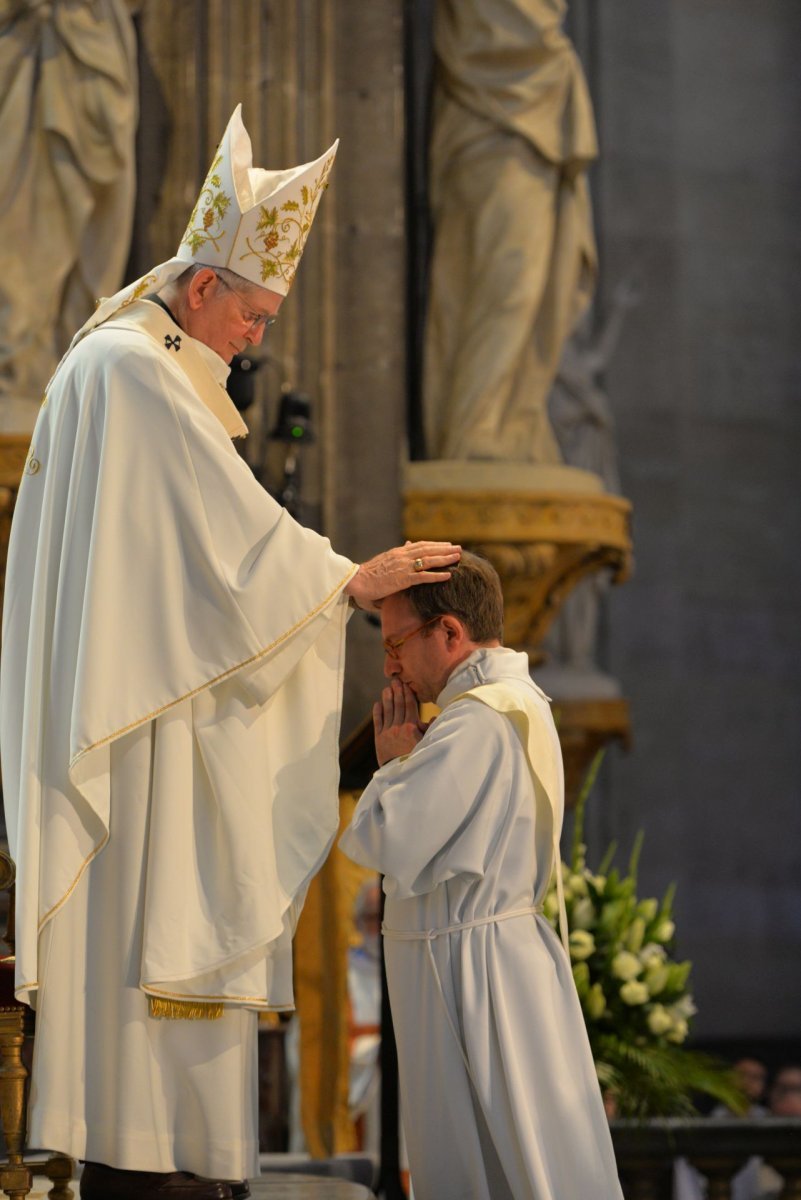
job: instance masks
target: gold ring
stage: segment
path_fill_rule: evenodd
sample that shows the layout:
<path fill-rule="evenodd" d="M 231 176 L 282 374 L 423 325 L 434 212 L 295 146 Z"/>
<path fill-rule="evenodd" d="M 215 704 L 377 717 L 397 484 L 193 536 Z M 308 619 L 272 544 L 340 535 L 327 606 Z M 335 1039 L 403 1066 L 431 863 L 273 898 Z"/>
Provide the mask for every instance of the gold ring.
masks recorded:
<path fill-rule="evenodd" d="M 416 572 L 421 572 L 424 568 L 424 563 L 422 558 L 418 557 L 413 562 L 413 567 Z"/>

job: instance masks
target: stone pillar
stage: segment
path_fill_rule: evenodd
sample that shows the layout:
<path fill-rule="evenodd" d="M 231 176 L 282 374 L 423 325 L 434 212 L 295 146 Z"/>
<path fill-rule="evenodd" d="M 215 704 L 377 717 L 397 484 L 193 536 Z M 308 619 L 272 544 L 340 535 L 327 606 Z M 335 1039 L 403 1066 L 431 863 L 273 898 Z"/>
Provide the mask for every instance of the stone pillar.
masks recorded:
<path fill-rule="evenodd" d="M 252 433 L 243 452 L 252 464 L 266 463 L 271 483 L 280 482 L 281 450 L 266 439 L 274 423 L 283 383 L 310 395 L 317 442 L 303 450 L 304 519 L 328 534 L 337 549 L 359 561 L 396 542 L 401 534 L 399 466 L 404 455 L 406 384 L 403 67 L 403 21 L 401 7 L 387 0 L 356 6 L 344 0 L 178 0 L 171 5 L 145 0 L 140 17 L 140 70 L 149 83 L 143 100 L 144 139 L 140 134 L 140 158 L 155 151 L 146 126 L 170 146 L 161 163 L 156 155 L 139 195 L 159 193 L 148 224 L 137 233 L 151 253 L 141 269 L 173 255 L 217 142 L 236 103 L 241 101 L 257 164 L 274 168 L 311 160 L 339 136 L 340 147 L 327 196 L 323 199 L 295 286 L 269 339 L 254 356 L 264 361 L 256 376 L 256 401 L 245 416 Z M 349 627 L 349 668 L 343 731 L 348 732 L 368 710 L 382 675 L 377 633 L 358 615 Z"/>

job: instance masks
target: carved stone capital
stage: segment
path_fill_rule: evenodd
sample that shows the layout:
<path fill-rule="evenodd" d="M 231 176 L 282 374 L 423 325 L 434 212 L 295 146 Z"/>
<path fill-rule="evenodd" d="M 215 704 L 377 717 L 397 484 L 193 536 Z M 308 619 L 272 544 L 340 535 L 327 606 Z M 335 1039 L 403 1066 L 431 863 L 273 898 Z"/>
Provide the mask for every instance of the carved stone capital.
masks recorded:
<path fill-rule="evenodd" d="M 631 570 L 630 504 L 624 498 L 607 494 L 551 490 L 449 489 L 408 490 L 405 496 L 404 526 L 407 538 L 454 540 L 488 558 L 498 570 L 504 591 L 506 643 L 529 652 L 533 662 L 538 659 L 537 649 L 565 597 L 583 577 L 608 568 L 615 582 L 624 582 Z"/>

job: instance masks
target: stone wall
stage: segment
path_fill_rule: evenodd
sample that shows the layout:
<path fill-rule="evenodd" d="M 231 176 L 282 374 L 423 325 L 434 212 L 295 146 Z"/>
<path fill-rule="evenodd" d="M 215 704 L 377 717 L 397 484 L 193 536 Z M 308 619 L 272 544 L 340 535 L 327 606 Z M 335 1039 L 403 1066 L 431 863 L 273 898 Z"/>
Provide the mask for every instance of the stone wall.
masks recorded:
<path fill-rule="evenodd" d="M 795 0 L 600 0 L 575 1 L 577 27 L 584 33 L 602 152 L 594 182 L 603 298 L 625 274 L 637 271 L 644 299 L 628 320 L 607 381 L 618 425 L 624 491 L 635 507 L 635 575 L 608 600 L 604 658 L 631 702 L 634 748 L 627 758 L 614 752 L 589 823 L 595 846 L 615 837 L 626 850 L 639 827 L 647 833 L 641 864 L 641 889 L 650 895 L 676 879 L 679 952 L 695 961 L 696 1033 L 706 1037 L 797 1037 L 801 995 L 801 766 L 798 747 L 801 716 L 801 487 L 801 229 L 797 212 L 801 181 L 801 9 Z"/>

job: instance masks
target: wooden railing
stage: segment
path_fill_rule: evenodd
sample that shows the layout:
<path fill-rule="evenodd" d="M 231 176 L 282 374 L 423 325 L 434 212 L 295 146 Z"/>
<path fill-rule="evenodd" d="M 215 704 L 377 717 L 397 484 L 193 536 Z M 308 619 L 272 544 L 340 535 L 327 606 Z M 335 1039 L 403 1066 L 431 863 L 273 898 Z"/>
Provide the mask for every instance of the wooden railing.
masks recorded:
<path fill-rule="evenodd" d="M 685 1158 L 707 1178 L 706 1200 L 730 1200 L 732 1179 L 752 1157 L 759 1157 L 782 1177 L 783 1189 L 776 1194 L 782 1200 L 801 1200 L 801 1118 L 789 1119 L 768 1118 L 761 1120 L 700 1118 L 696 1119 L 662 1119 L 646 1121 L 618 1120 L 612 1122 L 611 1129 L 625 1200 L 671 1200 L 675 1159 Z"/>

